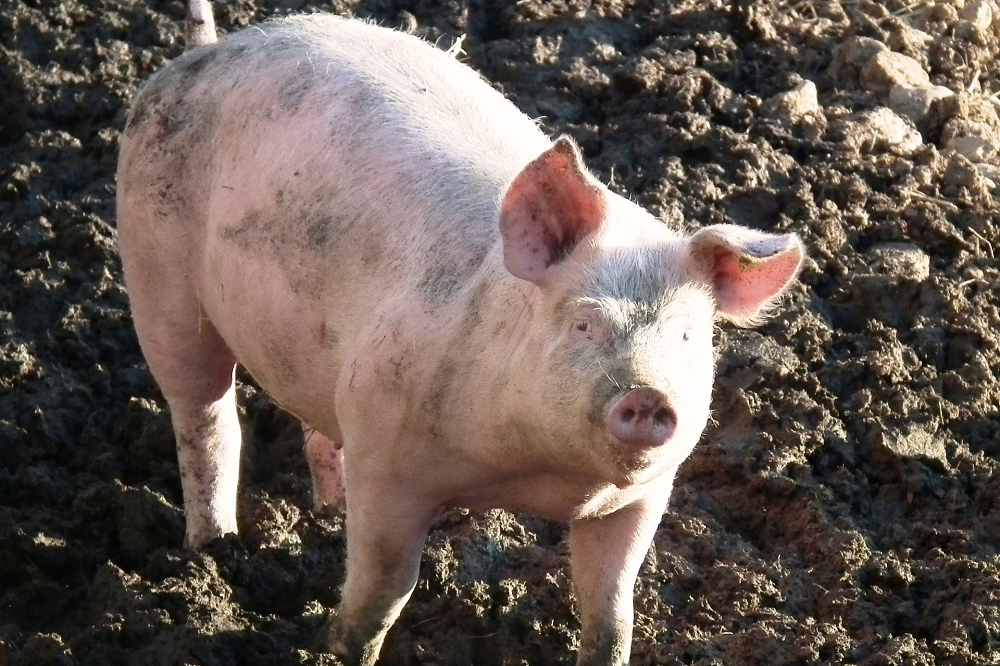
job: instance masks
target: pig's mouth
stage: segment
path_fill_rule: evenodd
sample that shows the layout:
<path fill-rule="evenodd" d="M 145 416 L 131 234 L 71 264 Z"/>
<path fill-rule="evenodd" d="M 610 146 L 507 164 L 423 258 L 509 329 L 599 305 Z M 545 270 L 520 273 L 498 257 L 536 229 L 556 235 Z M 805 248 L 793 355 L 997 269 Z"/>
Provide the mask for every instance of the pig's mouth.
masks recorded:
<path fill-rule="evenodd" d="M 591 394 L 588 420 L 600 434 L 595 442 L 602 458 L 612 465 L 603 469 L 614 478 L 613 483 L 621 488 L 650 479 L 669 468 L 677 459 L 678 415 L 670 395 L 644 382 L 635 382 L 633 378 L 612 371 L 602 373 L 595 384 Z"/>

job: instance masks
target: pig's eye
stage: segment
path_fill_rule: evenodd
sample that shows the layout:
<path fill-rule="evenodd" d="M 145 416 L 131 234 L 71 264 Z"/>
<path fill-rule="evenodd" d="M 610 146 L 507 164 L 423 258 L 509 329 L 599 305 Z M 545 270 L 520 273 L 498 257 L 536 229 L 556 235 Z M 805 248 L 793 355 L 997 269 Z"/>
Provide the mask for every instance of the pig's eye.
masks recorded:
<path fill-rule="evenodd" d="M 605 324 L 600 313 L 593 308 L 584 307 L 574 314 L 570 320 L 563 325 L 569 324 L 565 330 L 572 344 L 588 347 L 603 342 L 605 335 Z"/>

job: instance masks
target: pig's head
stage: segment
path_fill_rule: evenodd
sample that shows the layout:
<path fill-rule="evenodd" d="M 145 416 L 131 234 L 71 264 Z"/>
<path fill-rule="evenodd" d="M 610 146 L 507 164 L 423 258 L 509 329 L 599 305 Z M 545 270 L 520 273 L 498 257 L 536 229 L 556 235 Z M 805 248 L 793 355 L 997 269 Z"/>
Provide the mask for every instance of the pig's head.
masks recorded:
<path fill-rule="evenodd" d="M 645 481 L 677 466 L 690 452 L 707 423 L 714 370 L 713 325 L 720 318 L 744 325 L 758 321 L 795 277 L 803 259 L 802 244 L 795 235 L 773 235 L 731 225 L 712 225 L 687 238 L 675 235 L 641 208 L 610 192 L 585 170 L 575 145 L 565 137 L 520 171 L 503 196 L 499 221 L 506 269 L 516 277 L 532 283 L 532 317 L 526 333 L 524 363 L 532 381 L 521 382 L 522 406 L 540 437 L 537 446 L 549 446 L 560 465 L 593 472 L 621 486 Z"/>

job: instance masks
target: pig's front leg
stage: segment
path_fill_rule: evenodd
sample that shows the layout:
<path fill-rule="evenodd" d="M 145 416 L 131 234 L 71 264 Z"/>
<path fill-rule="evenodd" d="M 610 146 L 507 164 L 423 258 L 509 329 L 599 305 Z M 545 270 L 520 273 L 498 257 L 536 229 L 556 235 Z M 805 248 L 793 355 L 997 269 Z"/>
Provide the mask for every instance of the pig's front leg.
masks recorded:
<path fill-rule="evenodd" d="M 667 497 L 642 500 L 601 518 L 577 520 L 571 523 L 570 541 L 572 573 L 582 627 L 581 643 L 577 666 L 619 666 L 629 663 L 633 622 L 633 589 L 638 570 L 645 557 L 666 505 Z"/>
<path fill-rule="evenodd" d="M 419 493 L 409 492 L 391 479 L 381 482 L 367 477 L 363 483 L 348 484 L 346 528 L 348 553 L 346 579 L 343 587 L 341 603 L 329 625 L 329 648 L 350 666 L 372 666 L 377 660 L 385 636 L 413 591 L 418 577 L 420 560 L 427 533 L 437 508 L 420 501 Z"/>

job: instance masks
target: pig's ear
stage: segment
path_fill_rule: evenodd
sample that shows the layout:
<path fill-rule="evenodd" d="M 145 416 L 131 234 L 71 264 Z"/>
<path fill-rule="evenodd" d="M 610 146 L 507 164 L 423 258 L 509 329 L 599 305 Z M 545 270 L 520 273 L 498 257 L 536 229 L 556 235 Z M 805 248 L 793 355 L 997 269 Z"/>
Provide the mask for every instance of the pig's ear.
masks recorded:
<path fill-rule="evenodd" d="M 804 257 L 804 249 L 798 237 L 793 234 L 778 235 L 765 233 L 733 225 L 713 225 L 699 231 L 690 240 L 692 257 L 700 270 L 707 272 L 714 290 L 719 316 L 741 325 L 754 324 L 797 275 Z"/>
<path fill-rule="evenodd" d="M 526 166 L 513 180 L 502 199 L 499 220 L 500 232 L 503 240 L 505 265 L 513 275 L 537 284 L 543 281 L 549 268 L 569 255 L 581 240 L 598 229 L 604 217 L 606 201 L 598 182 L 586 170 L 576 146 L 568 137 L 560 137 L 555 144 Z"/>

